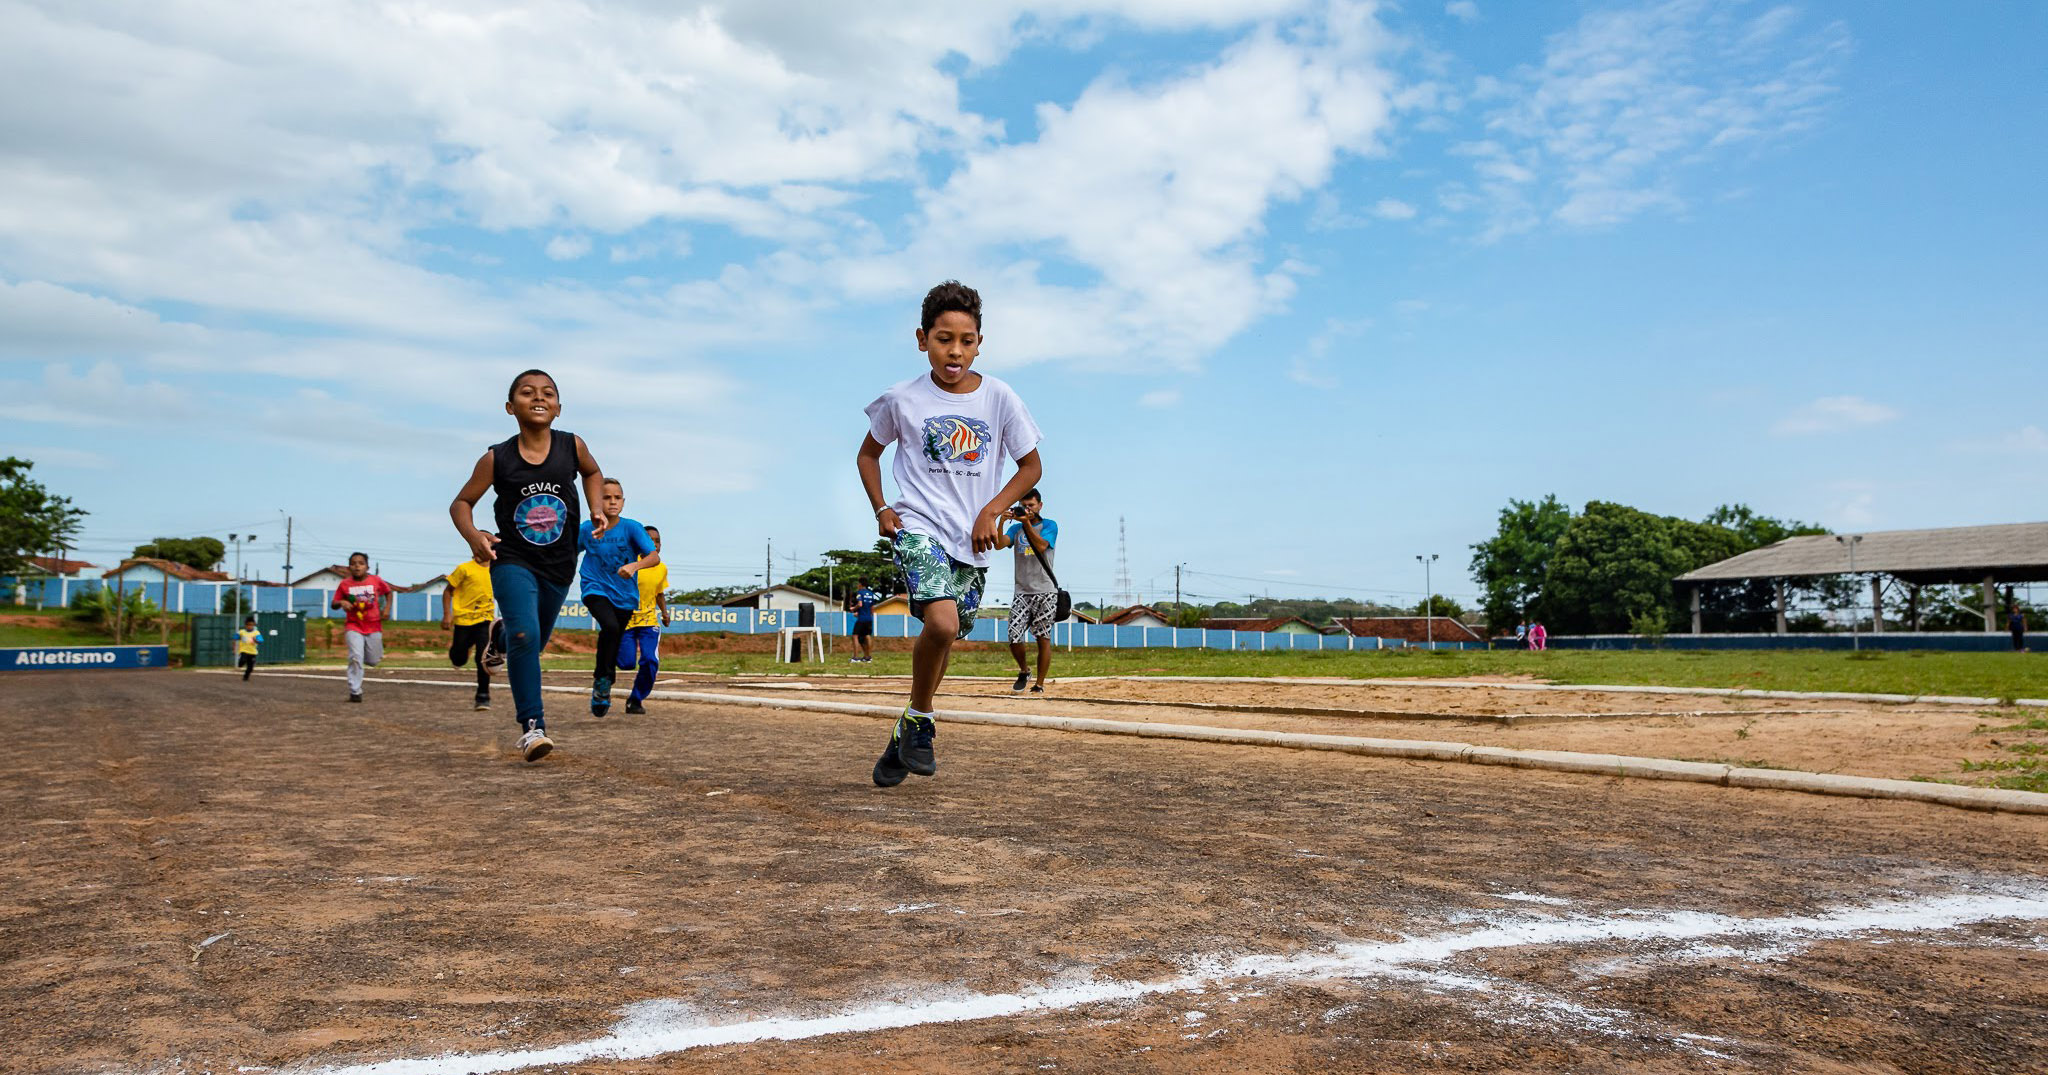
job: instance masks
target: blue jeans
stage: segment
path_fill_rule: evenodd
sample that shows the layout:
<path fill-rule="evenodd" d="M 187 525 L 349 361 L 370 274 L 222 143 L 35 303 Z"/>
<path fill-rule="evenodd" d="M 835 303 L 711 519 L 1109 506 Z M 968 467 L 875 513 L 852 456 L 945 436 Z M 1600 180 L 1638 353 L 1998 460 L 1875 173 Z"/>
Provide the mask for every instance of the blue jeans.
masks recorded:
<path fill-rule="evenodd" d="M 626 628 L 617 653 L 617 666 L 621 669 L 638 668 L 628 700 L 630 704 L 644 702 L 654 684 L 659 665 L 660 628 L 653 626 Z"/>
<path fill-rule="evenodd" d="M 502 562 L 494 564 L 490 570 L 494 594 L 504 620 L 506 644 L 506 674 L 515 705 L 515 719 L 521 728 L 544 723 L 544 706 L 541 685 L 540 655 L 548 640 L 568 588 L 540 577 L 524 564 Z"/>

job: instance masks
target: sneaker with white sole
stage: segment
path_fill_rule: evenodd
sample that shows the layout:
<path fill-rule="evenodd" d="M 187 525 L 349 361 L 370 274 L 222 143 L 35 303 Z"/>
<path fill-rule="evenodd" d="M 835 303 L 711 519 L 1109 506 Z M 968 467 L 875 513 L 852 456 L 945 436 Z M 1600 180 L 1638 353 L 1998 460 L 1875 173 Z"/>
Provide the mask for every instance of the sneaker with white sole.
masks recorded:
<path fill-rule="evenodd" d="M 1017 677 L 1012 687 L 1012 692 L 1023 692 L 1029 683 L 1031 678 L 1029 672 L 1020 672 Z"/>
<path fill-rule="evenodd" d="M 554 744 L 547 735 L 544 727 L 532 727 L 518 740 L 518 748 L 526 762 L 535 762 L 546 756 L 553 748 Z"/>

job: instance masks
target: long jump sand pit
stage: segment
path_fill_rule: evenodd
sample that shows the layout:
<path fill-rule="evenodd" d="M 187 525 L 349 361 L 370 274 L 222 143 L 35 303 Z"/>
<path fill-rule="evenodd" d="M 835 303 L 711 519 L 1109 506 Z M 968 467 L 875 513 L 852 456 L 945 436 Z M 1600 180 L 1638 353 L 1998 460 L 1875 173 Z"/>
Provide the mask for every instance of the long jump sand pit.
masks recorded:
<path fill-rule="evenodd" d="M 2042 1069 L 2048 1040 L 2048 819 L 1919 805 L 1256 748 L 973 726 L 941 727 L 939 776 L 880 791 L 866 777 L 887 725 L 866 717 L 667 703 L 598 722 L 551 695 L 559 752 L 538 766 L 514 758 L 508 698 L 477 714 L 461 689 L 373 682 L 360 706 L 334 680 L 171 673 L 58 673 L 0 676 L 0 709 L 16 717 L 0 794 L 15 847 L 0 866 L 0 1019 L 8 1044 L 0 1069 L 28 1071 L 1133 1071 L 2018 1072 Z"/>
<path fill-rule="evenodd" d="M 1586 688 L 1536 692 L 1404 681 L 1300 682 L 1285 680 L 1211 682 L 1134 678 L 1055 681 L 1047 695 L 1015 694 L 1007 681 L 949 681 L 944 701 L 955 708 L 1399 739 L 1451 740 L 1483 746 L 1636 756 L 1895 779 L 1932 777 L 1988 784 L 1998 770 L 1960 773 L 1959 759 L 1992 760 L 2018 738 L 2048 739 L 2041 731 L 2014 736 L 2009 726 L 2041 716 L 2039 711 L 1928 703 L 1891 704 L 1823 699 L 1755 698 L 1704 695 L 1664 696 Z M 901 678 L 826 676 L 764 678 L 692 676 L 676 680 L 684 689 L 870 703 L 901 698 L 907 682 Z"/>

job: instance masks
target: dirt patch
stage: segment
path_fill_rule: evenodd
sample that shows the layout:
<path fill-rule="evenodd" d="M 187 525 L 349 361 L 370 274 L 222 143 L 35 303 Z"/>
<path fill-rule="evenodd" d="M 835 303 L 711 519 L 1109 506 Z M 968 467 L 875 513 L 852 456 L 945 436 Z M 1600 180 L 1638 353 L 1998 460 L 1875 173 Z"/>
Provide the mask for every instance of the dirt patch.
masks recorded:
<path fill-rule="evenodd" d="M 2048 818 L 1983 815 L 1924 806 L 1248 748 L 964 726 L 941 727 L 941 775 L 884 792 L 866 779 L 887 724 L 867 718 L 651 703 L 649 716 L 595 721 L 550 698 L 561 750 L 538 767 L 514 759 L 508 706 L 474 714 L 464 691 L 375 681 L 357 706 L 337 682 L 258 675 L 57 672 L 0 676 L 0 709 L 49 715 L 14 727 L 0 797 L 15 843 L 0 864 L 0 1022 L 9 1028 L 9 1066 L 34 1071 L 225 1070 L 577 1045 L 631 1020 L 698 1027 L 984 997 L 1060 984 L 1144 983 L 1247 957 L 1301 959 L 1406 937 L 1461 937 L 1490 923 L 1636 922 L 1681 911 L 1753 918 L 1813 915 L 1884 900 L 1981 896 L 2048 883 Z M 995 1017 L 709 1047 L 646 1058 L 564 1061 L 577 1072 L 990 1071 L 2025 1071 L 2048 1045 L 2048 958 L 2040 920 L 1997 919 L 1942 930 L 1790 941 L 1765 933 L 1710 949 L 1637 937 L 1504 944 L 1383 972 L 1213 975 L 1197 985 Z"/>
<path fill-rule="evenodd" d="M 1663 696 L 1590 690 L 1530 692 L 1432 686 L 1425 682 L 1326 684 L 1100 680 L 1052 684 L 1049 694 L 1020 697 L 998 682 L 949 680 L 942 704 L 959 708 L 1391 738 L 1451 740 L 1479 745 L 1628 755 L 1901 779 L 1929 777 L 1988 787 L 2010 770 L 1991 767 L 2007 759 L 2033 757 L 2034 744 L 2048 744 L 2048 727 L 2028 728 L 2041 714 L 2035 710 L 1702 696 Z M 900 680 L 858 683 L 842 679 L 777 680 L 689 678 L 677 682 L 690 688 L 766 693 L 765 683 L 785 692 L 808 685 L 802 696 L 869 702 L 900 695 Z M 1292 713 L 1251 713 L 1199 707 L 1236 704 L 1303 709 Z M 1516 714 L 1539 718 L 1504 726 L 1501 721 Z M 1098 701 L 1067 701 L 1071 693 Z M 1119 706 L 1118 698 L 1146 704 Z"/>

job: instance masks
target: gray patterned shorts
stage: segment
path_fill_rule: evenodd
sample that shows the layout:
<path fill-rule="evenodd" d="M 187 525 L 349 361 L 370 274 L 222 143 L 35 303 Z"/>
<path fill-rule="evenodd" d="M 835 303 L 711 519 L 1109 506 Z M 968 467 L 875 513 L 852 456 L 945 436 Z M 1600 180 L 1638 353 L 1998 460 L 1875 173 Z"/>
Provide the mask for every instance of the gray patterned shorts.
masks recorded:
<path fill-rule="evenodd" d="M 1051 638 L 1058 597 L 1056 593 L 1018 594 L 1014 597 L 1009 619 L 1008 640 L 1012 643 L 1023 643 L 1031 636 L 1046 639 Z"/>

